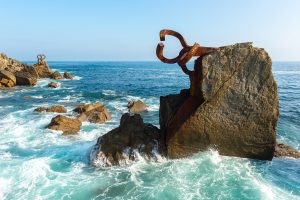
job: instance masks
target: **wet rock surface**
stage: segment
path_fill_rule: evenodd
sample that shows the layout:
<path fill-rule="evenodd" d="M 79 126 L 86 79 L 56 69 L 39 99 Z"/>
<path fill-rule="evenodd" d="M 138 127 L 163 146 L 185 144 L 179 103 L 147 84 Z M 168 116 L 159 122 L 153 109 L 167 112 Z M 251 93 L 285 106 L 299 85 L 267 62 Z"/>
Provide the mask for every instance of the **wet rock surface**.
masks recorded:
<path fill-rule="evenodd" d="M 277 157 L 289 157 L 297 159 L 300 159 L 300 152 L 296 149 L 292 147 L 285 144 L 279 143 L 280 144 L 276 144 L 275 151 L 275 152 L 274 156 Z"/>
<path fill-rule="evenodd" d="M 84 104 L 80 105 L 74 109 L 74 111 L 80 114 L 77 118 L 78 119 L 82 122 L 84 121 L 88 121 L 92 123 L 98 123 L 100 124 L 105 122 L 111 119 L 110 115 L 106 107 L 100 103 L 98 101 L 97 103 L 91 104 Z"/>
<path fill-rule="evenodd" d="M 59 88 L 60 87 L 60 83 L 56 82 L 50 82 L 48 85 L 49 88 Z"/>
<path fill-rule="evenodd" d="M 63 78 L 61 74 L 57 71 L 55 71 L 55 72 L 51 74 L 50 78 L 57 80 L 62 80 Z"/>
<path fill-rule="evenodd" d="M 218 50 L 204 57 L 202 61 L 203 66 L 202 73 L 204 78 L 201 87 L 204 102 L 198 105 L 190 115 L 184 116 L 184 110 L 190 105 L 194 105 L 196 100 L 183 94 L 163 97 L 161 97 L 160 108 L 160 123 L 167 152 L 168 158 L 180 158 L 188 156 L 199 151 L 207 150 L 209 148 L 215 148 L 223 155 L 269 160 L 273 158 L 276 141 L 276 128 L 278 117 L 278 101 L 277 86 L 272 74 L 271 64 L 271 60 L 264 49 L 256 48 L 249 43 L 243 43 L 230 46 L 222 47 Z M 186 107 L 182 107 L 184 103 Z"/>
<path fill-rule="evenodd" d="M 66 79 L 73 79 L 75 76 L 70 73 L 66 72 L 64 72 L 63 77 Z"/>
<path fill-rule="evenodd" d="M 120 122 L 120 126 L 110 131 L 104 135 L 98 138 L 97 144 L 94 147 L 91 153 L 91 161 L 93 165 L 100 166 L 107 166 L 127 164 L 128 162 L 136 160 L 140 156 L 147 160 L 156 159 L 156 150 L 158 149 L 159 137 L 159 129 L 153 125 L 144 123 L 143 120 L 139 114 L 133 114 L 125 113 L 121 118 Z"/>
<path fill-rule="evenodd" d="M 129 112 L 134 113 L 139 113 L 145 111 L 147 107 L 141 100 L 136 100 L 138 101 L 129 101 L 127 106 L 129 110 Z"/>
<path fill-rule="evenodd" d="M 61 115 L 59 115 L 53 118 L 52 119 L 49 125 L 46 126 L 46 128 L 54 130 L 58 130 L 63 131 L 63 135 L 65 135 L 76 134 L 80 129 L 82 122 L 75 118 L 71 118 Z"/>

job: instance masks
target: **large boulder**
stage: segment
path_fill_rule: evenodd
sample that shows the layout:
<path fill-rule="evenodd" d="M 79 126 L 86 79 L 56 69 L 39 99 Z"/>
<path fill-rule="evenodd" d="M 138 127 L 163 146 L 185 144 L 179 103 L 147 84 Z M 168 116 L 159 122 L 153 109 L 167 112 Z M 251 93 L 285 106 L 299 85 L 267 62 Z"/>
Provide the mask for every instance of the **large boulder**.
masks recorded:
<path fill-rule="evenodd" d="M 31 86 L 36 85 L 37 81 L 37 78 L 35 76 L 28 72 L 22 72 L 20 71 L 15 73 L 17 85 Z"/>
<path fill-rule="evenodd" d="M 12 87 L 12 86 L 16 85 L 16 79 L 15 75 L 11 72 L 6 70 L 1 70 L 0 73 L 0 81 L 2 84 L 1 80 L 3 80 L 1 79 L 8 80 L 7 83 L 7 85 L 8 87 Z M 8 84 L 10 81 L 11 83 L 12 84 Z"/>
<path fill-rule="evenodd" d="M 49 108 L 45 107 L 39 107 L 34 110 L 36 112 L 41 112 L 39 113 L 44 112 L 51 112 L 62 113 L 66 113 L 67 111 L 67 109 L 62 106 L 56 105 Z"/>
<path fill-rule="evenodd" d="M 74 111 L 80 114 L 77 118 L 78 119 L 82 122 L 84 121 L 88 121 L 92 123 L 98 123 L 100 124 L 105 122 L 111 119 L 110 115 L 106 107 L 100 103 L 98 101 L 97 103 L 91 104 L 82 104 L 75 108 Z"/>
<path fill-rule="evenodd" d="M 82 123 L 78 119 L 74 118 L 70 118 L 62 115 L 59 115 L 53 118 L 52 119 L 49 125 L 48 125 L 45 127 L 54 130 L 62 130 L 64 135 L 75 134 L 79 131 Z"/>
<path fill-rule="evenodd" d="M 63 78 L 61 74 L 57 71 L 53 72 L 55 73 L 52 73 L 50 77 L 53 79 L 58 80 L 62 80 Z"/>
<path fill-rule="evenodd" d="M 278 110 L 278 101 L 277 86 L 272 74 L 272 63 L 270 58 L 264 49 L 253 47 L 251 43 L 243 43 L 219 48 L 218 50 L 203 57 L 202 64 L 202 72 L 203 80 L 200 93 L 203 95 L 201 102 L 197 103 L 197 99 L 183 94 L 165 97 L 161 97 L 160 101 L 160 125 L 162 129 L 163 137 L 163 141 L 166 147 L 168 157 L 173 158 L 179 158 L 191 155 L 196 152 L 214 148 L 218 150 L 220 154 L 234 156 L 269 160 L 273 158 L 276 141 L 276 129 L 279 111 Z"/>
<path fill-rule="evenodd" d="M 139 113 L 145 111 L 147 107 L 141 100 L 134 101 L 132 100 L 130 101 L 129 101 L 127 106 L 129 110 L 129 112 L 134 113 Z"/>
<path fill-rule="evenodd" d="M 60 83 L 56 82 L 50 82 L 49 84 L 48 82 L 48 87 L 51 88 L 59 88 L 60 87 Z"/>
<path fill-rule="evenodd" d="M 98 138 L 97 143 L 92 150 L 90 156 L 92 164 L 99 166 L 108 166 L 125 164 L 131 161 L 137 160 L 140 155 L 147 160 L 156 159 L 156 150 L 158 149 L 159 135 L 160 133 L 158 128 L 150 124 L 143 123 L 143 120 L 139 114 L 132 115 L 126 112 L 121 118 L 120 122 L 120 126 L 110 131 L 104 135 Z"/>
<path fill-rule="evenodd" d="M 70 73 L 66 72 L 64 72 L 63 77 L 66 79 L 73 79 L 75 76 Z"/>
<path fill-rule="evenodd" d="M 35 63 L 34 68 L 40 78 L 51 78 L 51 76 L 53 73 L 53 72 L 50 68 L 47 62 L 45 61 L 41 64 L 36 64 Z"/>

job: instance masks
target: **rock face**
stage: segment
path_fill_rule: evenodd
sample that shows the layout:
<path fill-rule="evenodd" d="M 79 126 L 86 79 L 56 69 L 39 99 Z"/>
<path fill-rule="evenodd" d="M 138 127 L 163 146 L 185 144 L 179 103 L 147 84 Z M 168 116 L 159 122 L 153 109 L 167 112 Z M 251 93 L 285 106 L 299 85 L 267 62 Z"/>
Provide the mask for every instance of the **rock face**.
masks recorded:
<path fill-rule="evenodd" d="M 140 100 L 136 101 L 129 101 L 127 106 L 129 110 L 129 112 L 134 113 L 139 113 L 145 111 L 147 106 Z"/>
<path fill-rule="evenodd" d="M 64 72 L 63 77 L 66 79 L 73 79 L 75 76 L 67 72 Z"/>
<path fill-rule="evenodd" d="M 39 107 L 34 110 L 36 112 L 54 112 L 61 113 L 65 113 L 67 112 L 66 108 L 62 107 L 64 106 L 60 106 L 56 105 L 58 106 L 53 106 L 49 108 L 43 107 Z"/>
<path fill-rule="evenodd" d="M 276 144 L 275 152 L 274 156 L 277 157 L 290 157 L 298 159 L 300 159 L 300 152 L 297 150 L 287 145 L 279 143 L 280 144 Z"/>
<path fill-rule="evenodd" d="M 83 104 L 74 109 L 74 111 L 80 114 L 77 118 L 78 119 L 82 122 L 84 121 L 88 121 L 92 123 L 98 123 L 100 124 L 105 122 L 111 119 L 110 115 L 106 107 L 101 104 L 101 103 L 98 102 L 94 104 Z"/>
<path fill-rule="evenodd" d="M 37 73 L 40 78 L 51 78 L 51 76 L 53 73 L 53 72 L 50 68 L 47 62 L 45 61 L 41 64 L 36 64 L 34 65 L 34 69 L 35 69 Z"/>
<path fill-rule="evenodd" d="M 12 87 L 16 85 L 16 78 L 14 74 L 9 71 L 5 70 L 1 70 L 0 73 L 0 83 L 5 86 L 8 87 Z"/>
<path fill-rule="evenodd" d="M 62 115 L 58 115 L 52 119 L 50 123 L 46 128 L 48 128 L 54 130 L 62 130 L 64 135 L 75 134 L 80 130 L 81 125 L 81 121 L 80 121 L 77 119 L 70 118 Z"/>
<path fill-rule="evenodd" d="M 48 85 L 48 87 L 53 88 L 59 88 L 60 87 L 60 83 L 54 82 L 50 82 Z"/>
<path fill-rule="evenodd" d="M 91 153 L 91 161 L 94 165 L 99 166 L 106 166 L 126 164 L 132 160 L 136 160 L 138 157 L 136 153 L 137 152 L 146 159 L 156 158 L 155 151 L 158 146 L 159 136 L 159 129 L 151 124 L 147 124 L 143 123 L 143 120 L 139 114 L 130 115 L 129 113 L 126 113 L 121 117 L 120 126 L 110 131 L 106 134 L 98 138 L 97 144 L 94 147 Z"/>
<path fill-rule="evenodd" d="M 52 73 L 50 77 L 53 79 L 58 80 L 62 80 L 63 78 L 61 74 L 57 71 L 53 72 L 55 73 Z"/>
<path fill-rule="evenodd" d="M 190 105 L 194 105 L 197 100 L 185 94 L 165 96 L 160 98 L 160 124 L 162 131 L 162 139 L 166 147 L 168 157 L 173 158 L 179 158 L 191 155 L 196 152 L 214 148 L 224 155 L 243 157 L 258 159 L 265 159 L 269 160 L 273 158 L 276 141 L 276 134 L 275 129 L 277 125 L 278 115 L 278 103 L 277 86 L 272 74 L 271 67 L 272 63 L 270 58 L 264 49 L 257 48 L 253 47 L 251 43 L 244 43 L 230 46 L 222 47 L 218 50 L 210 54 L 203 57 L 202 63 L 203 67 L 202 74 L 204 78 L 201 86 L 202 100 L 192 113 L 185 114 L 184 110 Z"/>
<path fill-rule="evenodd" d="M 15 75 L 16 77 L 17 85 L 31 86 L 36 85 L 37 81 L 37 78 L 33 76 L 33 75 L 28 72 L 16 72 Z"/>

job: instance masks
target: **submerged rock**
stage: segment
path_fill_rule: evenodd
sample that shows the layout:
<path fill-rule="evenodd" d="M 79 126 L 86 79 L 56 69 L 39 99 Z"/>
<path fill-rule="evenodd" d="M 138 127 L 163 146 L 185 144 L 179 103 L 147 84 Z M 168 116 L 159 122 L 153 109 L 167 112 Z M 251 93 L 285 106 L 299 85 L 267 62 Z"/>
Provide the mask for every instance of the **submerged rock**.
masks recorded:
<path fill-rule="evenodd" d="M 98 138 L 97 144 L 94 147 L 90 155 L 92 164 L 99 166 L 104 166 L 121 165 L 136 160 L 140 156 L 147 160 L 156 159 L 156 150 L 158 149 L 159 137 L 160 132 L 158 128 L 150 124 L 143 123 L 143 120 L 139 114 L 130 115 L 129 113 L 125 113 L 121 118 L 120 122 L 120 126 L 110 131 L 104 135 Z"/>
<path fill-rule="evenodd" d="M 62 115 L 59 115 L 53 118 L 52 119 L 50 123 L 46 128 L 48 128 L 54 130 L 62 130 L 64 135 L 75 134 L 80 130 L 81 125 L 81 121 L 80 121 L 77 119 L 67 117 Z"/>
<path fill-rule="evenodd" d="M 110 115 L 106 107 L 100 103 L 98 101 L 97 103 L 91 104 L 83 104 L 74 109 L 74 111 L 80 114 L 77 118 L 78 119 L 82 122 L 84 121 L 88 121 L 92 123 L 98 123 L 100 124 L 105 122 L 111 119 Z"/>
<path fill-rule="evenodd" d="M 129 110 L 129 112 L 134 113 L 139 113 L 145 111 L 147 107 L 141 100 L 137 100 L 139 101 L 129 101 L 127 106 Z"/>
<path fill-rule="evenodd" d="M 60 83 L 54 82 L 50 82 L 48 85 L 48 87 L 53 88 L 59 88 L 60 87 Z"/>
<path fill-rule="evenodd" d="M 63 78 L 61 74 L 57 71 L 53 72 L 55 73 L 52 73 L 50 77 L 53 79 L 58 80 L 62 80 Z"/>
<path fill-rule="evenodd" d="M 64 72 L 63 77 L 66 79 L 73 79 L 75 76 L 70 73 L 66 72 Z"/>
<path fill-rule="evenodd" d="M 300 159 L 300 152 L 292 147 L 281 143 L 277 144 L 276 145 L 275 152 L 274 156 L 277 157 L 290 157 L 298 159 Z"/>
<path fill-rule="evenodd" d="M 189 96 L 185 94 L 165 96 L 160 98 L 160 124 L 163 134 L 162 139 L 167 150 L 167 154 L 169 158 L 181 158 L 209 148 L 215 148 L 223 155 L 243 157 L 258 159 L 265 159 L 269 160 L 273 158 L 276 141 L 276 129 L 278 117 L 278 101 L 277 86 L 272 74 L 271 67 L 272 63 L 270 58 L 264 49 L 254 47 L 249 43 L 243 43 L 230 46 L 222 47 L 218 50 L 203 57 L 202 64 L 203 65 L 202 74 L 204 78 L 202 83 L 200 92 L 203 97 L 201 101 Z"/>
<path fill-rule="evenodd" d="M 56 106 L 49 107 L 51 108 L 43 107 L 39 107 L 34 110 L 36 112 L 53 112 L 62 113 L 66 113 L 67 111 L 67 109 L 62 106 L 54 105 Z"/>

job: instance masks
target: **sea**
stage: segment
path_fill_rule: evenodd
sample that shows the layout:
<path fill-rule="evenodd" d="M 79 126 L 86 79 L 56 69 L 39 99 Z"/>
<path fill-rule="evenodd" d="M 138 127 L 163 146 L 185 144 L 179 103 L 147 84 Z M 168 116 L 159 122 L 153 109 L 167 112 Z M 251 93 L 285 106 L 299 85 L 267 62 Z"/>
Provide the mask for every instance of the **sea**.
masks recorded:
<path fill-rule="evenodd" d="M 127 112 L 127 101 L 140 99 L 148 105 L 148 111 L 141 114 L 145 122 L 154 124 L 159 128 L 159 98 L 164 95 L 179 93 L 180 90 L 189 86 L 189 81 L 177 65 L 169 65 L 158 62 L 49 62 L 51 68 L 62 73 L 66 71 L 75 75 L 75 80 L 60 80 L 61 87 L 56 89 L 50 89 L 46 86 L 52 79 L 40 79 L 35 87 L 15 87 L 11 89 L 0 91 L 0 199 L 11 200 L 51 199 L 55 200 L 64 199 L 101 199 L 105 200 L 112 199 L 123 200 L 131 199 L 156 200 L 173 199 L 189 200 L 204 199 L 260 199 L 264 200 L 273 199 L 287 200 L 300 199 L 300 160 L 289 158 L 275 158 L 271 161 L 263 161 L 232 157 L 222 156 L 214 149 L 198 153 L 190 157 L 182 159 L 170 160 L 163 158 L 156 162 L 149 162 L 141 159 L 129 165 L 102 168 L 91 166 L 89 159 L 90 151 L 98 137 L 118 126 L 122 114 Z M 277 129 L 277 140 L 300 150 L 300 62 L 274 62 L 272 67 L 273 73 L 278 85 L 280 114 Z M 84 122 L 78 135 L 70 136 L 64 136 L 58 131 L 51 131 L 45 127 L 57 113 L 35 113 L 34 109 L 41 106 L 63 105 L 68 109 L 67 116 L 75 116 L 73 109 L 81 103 L 93 103 L 98 101 L 103 103 L 108 109 L 112 117 L 110 121 L 101 125 Z"/>

